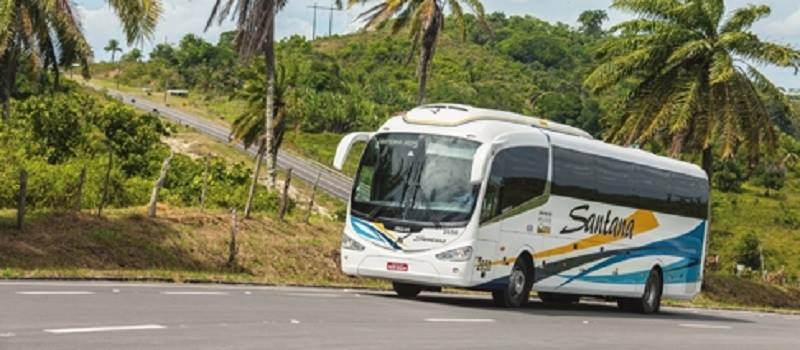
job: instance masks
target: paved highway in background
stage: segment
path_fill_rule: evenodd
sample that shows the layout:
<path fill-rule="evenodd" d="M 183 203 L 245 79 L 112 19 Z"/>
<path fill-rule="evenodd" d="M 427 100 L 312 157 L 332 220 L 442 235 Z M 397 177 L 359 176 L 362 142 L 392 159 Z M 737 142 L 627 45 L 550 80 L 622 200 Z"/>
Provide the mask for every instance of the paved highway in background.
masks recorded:
<path fill-rule="evenodd" d="M 345 175 L 323 164 L 303 158 L 285 151 L 279 151 L 278 158 L 278 167 L 282 169 L 293 168 L 293 176 L 310 183 L 314 182 L 318 174 L 320 174 L 319 187 L 335 197 L 344 200 L 348 200 L 352 185 L 352 179 Z M 159 115 L 171 121 L 194 129 L 224 143 L 228 143 L 230 131 L 228 127 L 199 116 L 193 115 L 176 109 L 115 90 L 108 89 L 108 93 L 127 104 L 148 112 L 157 111 Z M 251 147 L 246 151 L 255 157 L 257 147 Z M 236 148 L 245 149 L 240 144 L 236 144 Z M 98 86 L 88 85 L 94 88 L 98 90 Z"/>
<path fill-rule="evenodd" d="M 0 281 L 0 349 L 383 349 L 635 349 L 639 350 L 716 349 L 800 349 L 800 316 L 759 313 L 673 308 L 665 308 L 662 314 L 649 316 L 620 312 L 613 305 L 599 302 L 559 308 L 547 307 L 533 299 L 528 307 L 518 310 L 494 308 L 489 295 L 422 294 L 419 300 L 402 300 L 388 293 L 353 290 L 246 286 L 80 282 Z"/>

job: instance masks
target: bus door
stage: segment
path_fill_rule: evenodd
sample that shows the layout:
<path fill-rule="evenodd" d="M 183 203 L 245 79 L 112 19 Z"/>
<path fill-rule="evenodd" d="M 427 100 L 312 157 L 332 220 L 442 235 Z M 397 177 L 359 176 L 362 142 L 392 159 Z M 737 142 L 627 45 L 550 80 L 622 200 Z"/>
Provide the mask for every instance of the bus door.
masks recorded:
<path fill-rule="evenodd" d="M 542 146 L 530 145 L 530 141 L 537 139 L 528 135 L 528 145 L 510 145 L 499 150 L 495 153 L 489 173 L 480 216 L 481 226 L 479 230 L 479 238 L 491 239 L 497 243 L 491 270 L 495 278 L 507 276 L 510 272 L 516 257 L 523 249 L 533 253 L 538 246 L 546 243 L 541 241 L 551 239 L 549 223 L 541 219 L 549 219 L 548 213 L 541 213 L 541 208 L 547 201 L 549 165 L 549 150 L 543 135 L 537 134 L 533 136 L 541 136 Z"/>

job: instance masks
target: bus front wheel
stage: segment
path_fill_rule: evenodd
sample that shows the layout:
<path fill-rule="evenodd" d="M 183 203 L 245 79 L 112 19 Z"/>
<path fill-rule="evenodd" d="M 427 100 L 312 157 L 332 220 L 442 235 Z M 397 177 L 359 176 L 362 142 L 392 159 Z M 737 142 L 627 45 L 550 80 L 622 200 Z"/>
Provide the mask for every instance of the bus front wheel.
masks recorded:
<path fill-rule="evenodd" d="M 645 287 L 645 290 L 641 298 L 621 298 L 617 300 L 618 305 L 622 310 L 648 314 L 659 313 L 663 289 L 663 280 L 660 271 L 656 267 L 650 271 Z"/>
<path fill-rule="evenodd" d="M 530 263 L 529 259 L 520 258 L 516 260 L 505 288 L 493 291 L 492 295 L 495 305 L 502 307 L 520 307 L 525 305 L 528 301 L 533 282 L 533 268 Z"/>
<path fill-rule="evenodd" d="M 411 299 L 415 298 L 421 291 L 422 287 L 418 285 L 404 283 L 398 282 L 392 282 L 393 288 L 397 295 L 402 298 Z"/>

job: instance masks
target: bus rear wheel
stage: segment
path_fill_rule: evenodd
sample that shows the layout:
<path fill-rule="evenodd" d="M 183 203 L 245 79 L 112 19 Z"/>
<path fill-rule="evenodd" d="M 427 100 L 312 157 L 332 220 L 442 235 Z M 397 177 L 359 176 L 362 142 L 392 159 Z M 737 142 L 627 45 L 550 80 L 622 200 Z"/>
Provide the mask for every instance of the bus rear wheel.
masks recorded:
<path fill-rule="evenodd" d="M 533 282 L 533 268 L 528 259 L 520 258 L 516 260 L 507 284 L 504 289 L 494 290 L 492 294 L 495 305 L 502 307 L 520 307 L 525 305 L 528 301 Z"/>
<path fill-rule="evenodd" d="M 422 286 L 417 285 L 398 282 L 392 282 L 393 288 L 397 295 L 402 298 L 411 299 L 415 298 L 422 290 Z"/>
<path fill-rule="evenodd" d="M 618 306 L 622 309 L 626 311 L 636 312 L 646 314 L 651 314 L 658 313 L 660 310 L 661 300 L 663 292 L 663 280 L 660 272 L 656 267 L 650 271 L 645 287 L 645 290 L 641 298 L 621 298 L 617 300 Z"/>

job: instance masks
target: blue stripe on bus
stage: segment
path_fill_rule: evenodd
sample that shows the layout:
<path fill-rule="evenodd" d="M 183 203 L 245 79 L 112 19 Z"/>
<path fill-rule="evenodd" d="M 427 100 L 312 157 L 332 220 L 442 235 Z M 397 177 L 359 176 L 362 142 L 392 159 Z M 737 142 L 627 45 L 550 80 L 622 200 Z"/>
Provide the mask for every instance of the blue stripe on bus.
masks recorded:
<path fill-rule="evenodd" d="M 643 246 L 634 248 L 621 250 L 611 257 L 573 276 L 560 274 L 559 276 L 568 279 L 559 286 L 563 286 L 575 280 L 599 283 L 624 284 L 644 284 L 649 274 L 649 270 L 639 271 L 617 275 L 586 276 L 591 273 L 631 259 L 647 256 L 670 256 L 682 258 L 678 262 L 662 267 L 662 271 L 664 275 L 664 283 L 694 283 L 699 281 L 701 273 L 700 266 L 704 242 L 706 221 L 704 221 L 688 233 L 669 239 L 653 242 Z"/>
<path fill-rule="evenodd" d="M 645 270 L 615 275 L 587 276 L 592 272 L 621 263 L 634 258 L 649 256 L 670 256 L 682 258 L 678 261 L 662 267 L 665 284 L 678 284 L 695 283 L 700 281 L 702 252 L 704 244 L 706 222 L 704 221 L 688 233 L 668 239 L 654 242 L 638 247 L 613 251 L 611 256 L 576 275 L 557 274 L 556 276 L 568 279 L 559 286 L 561 287 L 576 280 L 591 283 L 616 284 L 645 284 L 651 270 Z M 504 288 L 507 284 L 509 276 L 502 276 L 473 288 L 482 290 Z"/>
<path fill-rule="evenodd" d="M 372 224 L 366 221 L 353 217 L 351 217 L 351 224 L 355 232 L 360 236 L 370 240 L 379 244 L 390 248 L 396 250 L 400 250 L 402 249 L 398 244 L 381 232 L 375 228 L 374 228 Z"/>

